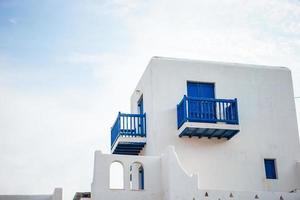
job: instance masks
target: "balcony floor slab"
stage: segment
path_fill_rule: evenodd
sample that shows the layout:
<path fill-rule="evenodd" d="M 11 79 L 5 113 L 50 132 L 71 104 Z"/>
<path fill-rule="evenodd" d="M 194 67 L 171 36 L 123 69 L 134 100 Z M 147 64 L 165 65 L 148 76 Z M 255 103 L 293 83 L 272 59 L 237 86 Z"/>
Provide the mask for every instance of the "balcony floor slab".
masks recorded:
<path fill-rule="evenodd" d="M 179 137 L 185 136 L 192 137 L 197 137 L 202 138 L 200 137 L 217 138 L 223 138 L 230 139 L 239 132 L 239 125 L 232 124 L 218 123 L 208 123 L 190 122 L 186 122 L 179 128 L 178 133 Z"/>
<path fill-rule="evenodd" d="M 146 137 L 131 137 L 119 136 L 113 147 L 111 151 L 113 155 L 114 154 L 118 154 L 131 155 L 138 155 L 140 152 L 144 147 L 146 143 Z"/>

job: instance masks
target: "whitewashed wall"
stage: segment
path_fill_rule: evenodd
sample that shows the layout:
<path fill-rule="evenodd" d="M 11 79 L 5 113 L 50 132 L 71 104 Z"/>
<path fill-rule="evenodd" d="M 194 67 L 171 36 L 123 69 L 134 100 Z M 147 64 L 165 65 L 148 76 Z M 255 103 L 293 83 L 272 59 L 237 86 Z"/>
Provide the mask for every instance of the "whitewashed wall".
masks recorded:
<path fill-rule="evenodd" d="M 132 112 L 136 113 L 137 101 L 142 93 L 144 98 L 144 109 L 147 114 L 147 144 L 141 155 L 160 155 L 168 145 L 173 145 L 184 168 L 189 174 L 197 173 L 199 177 L 199 187 L 203 189 L 221 190 L 260 191 L 289 191 L 300 187 L 300 178 L 297 171 L 296 162 L 300 160 L 300 151 L 293 91 L 291 73 L 287 68 L 259 66 L 173 59 L 154 57 L 149 64 L 131 97 Z M 187 138 L 178 138 L 176 106 L 186 92 L 186 81 L 214 82 L 216 98 L 238 98 L 240 132 L 230 140 Z M 265 180 L 264 158 L 275 158 L 277 162 L 278 180 Z"/>
<path fill-rule="evenodd" d="M 62 188 L 55 188 L 52 194 L 34 195 L 0 195 L 0 200 L 62 200 Z"/>
<path fill-rule="evenodd" d="M 154 156 L 126 156 L 103 154 L 99 151 L 95 153 L 95 164 L 91 198 L 93 200 L 141 200 L 145 199 L 166 200 L 198 200 L 237 199 L 251 200 L 258 196 L 258 198 L 264 200 L 277 199 L 279 200 L 281 195 L 286 200 L 296 200 L 300 199 L 300 192 L 295 191 L 294 193 L 282 192 L 245 191 L 241 191 L 231 190 L 227 191 L 217 190 L 207 190 L 203 189 L 199 190 L 197 186 L 199 185 L 197 175 L 189 175 L 183 170 L 173 147 L 170 146 L 165 149 L 160 157 Z M 122 162 L 125 168 L 124 172 L 125 174 L 125 189 L 113 190 L 109 189 L 109 170 L 110 164 L 115 161 Z M 130 190 L 129 185 L 129 165 L 134 162 L 139 162 L 143 164 L 145 176 L 145 189 L 140 191 L 134 190 Z"/>
<path fill-rule="evenodd" d="M 138 200 L 157 199 L 157 200 L 161 199 L 161 177 L 160 169 L 161 169 L 159 156 L 137 156 L 117 155 L 103 154 L 98 150 L 95 154 L 94 169 L 94 173 L 92 187 L 92 200 L 110 200 L 125 199 L 132 200 L 130 199 Z M 124 168 L 124 189 L 110 189 L 109 186 L 110 166 L 115 160 L 123 164 Z M 144 169 L 144 190 L 131 190 L 129 177 L 130 173 L 130 165 L 135 162 L 138 162 L 142 164 Z"/>
<path fill-rule="evenodd" d="M 187 175 L 180 166 L 180 165 L 173 147 L 168 147 L 161 156 L 135 156 L 117 155 L 103 154 L 99 151 L 95 152 L 94 176 L 92 186 L 92 194 L 91 196 L 93 200 L 130 200 L 134 199 L 137 200 L 152 199 L 159 200 L 192 199 L 197 193 L 197 177 Z M 110 164 L 116 161 L 122 163 L 124 166 L 124 189 L 109 189 L 109 183 L 110 178 L 109 175 Z M 130 165 L 135 162 L 138 162 L 142 164 L 144 169 L 144 190 L 130 190 L 129 183 Z"/>

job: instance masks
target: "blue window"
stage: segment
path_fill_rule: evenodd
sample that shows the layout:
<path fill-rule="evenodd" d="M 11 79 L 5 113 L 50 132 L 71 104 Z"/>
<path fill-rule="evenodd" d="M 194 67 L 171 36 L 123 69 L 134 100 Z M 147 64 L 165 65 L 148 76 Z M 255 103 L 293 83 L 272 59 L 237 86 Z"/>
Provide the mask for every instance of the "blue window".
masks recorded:
<path fill-rule="evenodd" d="M 137 103 L 138 110 L 138 114 L 142 114 L 140 115 L 144 114 L 144 109 L 143 100 L 143 96 L 141 96 Z M 142 118 L 139 118 L 138 125 L 138 131 L 141 133 L 145 132 L 144 131 L 144 123 Z"/>
<path fill-rule="evenodd" d="M 277 179 L 276 164 L 276 163 L 275 159 L 264 159 L 265 170 L 266 178 L 269 179 Z"/>
<path fill-rule="evenodd" d="M 143 103 L 143 97 L 142 95 L 138 101 L 137 106 L 138 104 L 138 113 L 140 114 L 144 114 L 144 110 L 143 106 L 144 108 Z"/>
<path fill-rule="evenodd" d="M 187 82 L 187 95 L 188 97 L 205 98 L 215 98 L 214 85 L 213 83 L 207 83 L 191 82 Z"/>

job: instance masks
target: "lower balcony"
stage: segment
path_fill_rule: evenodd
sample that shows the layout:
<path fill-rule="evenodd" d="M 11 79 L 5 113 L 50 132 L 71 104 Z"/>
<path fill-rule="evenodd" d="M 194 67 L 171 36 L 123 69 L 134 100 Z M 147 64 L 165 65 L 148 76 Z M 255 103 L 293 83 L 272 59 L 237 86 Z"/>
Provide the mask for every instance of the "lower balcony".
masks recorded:
<path fill-rule="evenodd" d="M 185 136 L 194 137 L 203 137 L 214 138 L 212 137 L 230 139 L 239 132 L 238 108 L 237 103 L 237 99 L 223 99 L 201 98 L 190 97 L 184 96 L 183 98 L 177 106 L 177 124 L 179 132 L 179 137 Z"/>
<path fill-rule="evenodd" d="M 145 145 L 146 143 L 146 114 L 131 114 L 119 113 L 117 118 L 111 130 L 111 151 L 113 154 L 136 155 L 138 155 Z"/>

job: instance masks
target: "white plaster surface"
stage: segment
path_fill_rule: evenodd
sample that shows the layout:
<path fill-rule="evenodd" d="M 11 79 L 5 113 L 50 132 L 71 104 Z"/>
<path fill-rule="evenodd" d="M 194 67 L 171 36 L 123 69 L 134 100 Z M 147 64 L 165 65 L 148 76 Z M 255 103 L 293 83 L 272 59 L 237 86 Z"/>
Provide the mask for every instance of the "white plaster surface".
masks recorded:
<path fill-rule="evenodd" d="M 147 143 L 141 155 L 157 156 L 161 154 L 168 145 L 174 146 L 184 169 L 190 174 L 199 174 L 199 187 L 215 190 L 264 191 L 283 191 L 287 192 L 296 188 L 300 188 L 300 181 L 295 162 L 300 160 L 300 149 L 292 81 L 290 70 L 284 67 L 274 67 L 228 63 L 213 62 L 154 57 L 150 62 L 131 97 L 131 113 L 137 113 L 137 101 L 143 94 L 144 104 L 144 110 L 147 115 Z M 176 105 L 180 102 L 187 89 L 187 81 L 208 82 L 215 83 L 215 94 L 216 98 L 238 99 L 239 125 L 240 132 L 230 140 L 224 140 L 201 138 L 178 138 Z M 264 170 L 264 158 L 276 158 L 278 176 L 278 180 L 266 180 Z"/>
<path fill-rule="evenodd" d="M 92 187 L 92 199 L 103 199 L 107 200 L 112 199 L 136 199 L 134 200 L 160 199 L 161 194 L 160 167 L 160 156 L 140 156 L 118 155 L 103 154 L 99 151 L 96 151 L 95 154 L 94 169 L 94 173 Z M 124 168 L 124 189 L 117 190 L 113 190 L 109 188 L 109 172 L 110 164 L 115 161 L 117 161 L 123 164 Z M 143 164 L 144 171 L 144 182 L 145 190 L 130 190 L 130 182 L 129 178 L 130 174 L 130 165 L 136 162 Z"/>
<path fill-rule="evenodd" d="M 300 191 L 294 191 L 293 193 L 285 192 L 252 191 L 245 191 L 231 190 L 227 191 L 206 189 L 198 189 L 199 184 L 197 175 L 190 175 L 185 172 L 180 163 L 173 147 L 169 146 L 164 151 L 161 156 L 131 156 L 103 154 L 99 150 L 95 154 L 95 164 L 91 195 L 92 200 L 108 200 L 112 199 L 123 200 L 141 200 L 145 199 L 166 200 L 196 200 L 239 199 L 246 200 L 255 199 L 256 194 L 261 199 L 266 200 L 275 199 L 279 200 L 281 195 L 286 200 L 296 200 L 300 199 Z M 115 161 L 123 163 L 124 167 L 124 182 L 125 188 L 121 190 L 111 190 L 108 185 L 109 179 L 108 173 L 110 164 Z M 144 168 L 145 180 L 145 190 L 131 190 L 129 186 L 129 176 L 130 172 L 129 168 L 131 163 L 137 162 L 142 164 Z"/>
<path fill-rule="evenodd" d="M 34 195 L 0 195 L 0 200 L 62 200 L 62 188 L 55 188 L 54 192 L 52 194 Z"/>
<path fill-rule="evenodd" d="M 131 97 L 131 113 L 137 113 L 137 102 L 143 94 L 144 110 L 147 115 L 147 143 L 139 156 L 101 154 L 99 150 L 95 154 L 94 174 L 91 195 L 93 200 L 145 200 L 149 199 L 162 200 L 197 200 L 240 199 L 244 200 L 257 199 L 269 200 L 273 199 L 284 200 L 300 200 L 300 149 L 291 73 L 288 68 L 239 64 L 154 57 L 150 62 Z M 202 123 L 187 123 L 183 125 L 188 127 L 239 129 L 239 133 L 229 140 L 224 139 L 190 138 L 178 138 L 176 106 L 186 93 L 187 87 L 187 81 L 210 82 L 215 84 L 215 98 L 230 99 L 238 98 L 239 125 L 214 124 Z M 124 190 L 109 190 L 109 166 L 115 160 L 124 164 Z M 129 180 L 130 165 L 135 162 L 141 163 L 144 168 L 144 174 L 145 186 L 144 190 L 137 190 L 136 182 Z M 276 158 L 278 179 L 274 180 L 265 179 L 264 158 Z"/>

